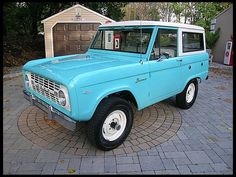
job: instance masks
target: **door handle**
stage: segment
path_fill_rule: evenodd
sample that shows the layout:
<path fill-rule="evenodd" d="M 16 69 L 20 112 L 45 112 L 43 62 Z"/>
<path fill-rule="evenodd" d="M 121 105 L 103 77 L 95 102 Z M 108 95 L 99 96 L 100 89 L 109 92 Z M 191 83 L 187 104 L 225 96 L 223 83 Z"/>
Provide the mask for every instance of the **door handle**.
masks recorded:
<path fill-rule="evenodd" d="M 182 59 L 176 59 L 176 61 L 182 62 Z"/>

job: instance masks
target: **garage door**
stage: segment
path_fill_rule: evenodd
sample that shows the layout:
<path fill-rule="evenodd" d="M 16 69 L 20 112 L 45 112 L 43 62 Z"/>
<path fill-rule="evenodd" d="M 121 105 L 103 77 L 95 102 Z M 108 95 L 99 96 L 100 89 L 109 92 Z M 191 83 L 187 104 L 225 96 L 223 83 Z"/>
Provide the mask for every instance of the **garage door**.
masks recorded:
<path fill-rule="evenodd" d="M 57 23 L 53 28 L 53 38 L 54 56 L 59 56 L 63 55 L 74 54 L 85 53 L 87 50 L 89 46 L 92 39 L 96 33 L 96 31 L 100 23 Z"/>

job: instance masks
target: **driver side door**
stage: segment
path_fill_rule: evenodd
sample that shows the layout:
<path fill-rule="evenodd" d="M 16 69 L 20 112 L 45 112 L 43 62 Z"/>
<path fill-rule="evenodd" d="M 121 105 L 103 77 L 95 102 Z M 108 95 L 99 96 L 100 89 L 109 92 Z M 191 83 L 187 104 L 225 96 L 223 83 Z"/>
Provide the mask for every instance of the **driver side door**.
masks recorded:
<path fill-rule="evenodd" d="M 178 56 L 178 29 L 172 28 L 158 28 L 157 34 L 152 51 L 149 61 L 150 75 L 150 94 L 151 98 L 154 103 L 162 100 L 172 96 L 178 93 L 180 87 L 178 83 L 181 78 L 181 73 L 180 68 L 182 60 Z"/>

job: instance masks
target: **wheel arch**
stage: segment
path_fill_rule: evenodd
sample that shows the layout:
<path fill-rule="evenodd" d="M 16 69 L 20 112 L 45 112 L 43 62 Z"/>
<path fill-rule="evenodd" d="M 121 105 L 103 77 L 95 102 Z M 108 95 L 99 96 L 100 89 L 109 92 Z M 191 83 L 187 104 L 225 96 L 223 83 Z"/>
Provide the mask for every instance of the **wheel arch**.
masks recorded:
<path fill-rule="evenodd" d="M 131 90 L 127 89 L 118 89 L 120 90 L 115 90 L 107 92 L 107 93 L 100 97 L 99 102 L 96 106 L 96 107 L 100 104 L 103 99 L 106 99 L 112 96 L 116 96 L 122 98 L 131 103 L 137 108 L 139 107 L 137 106 L 139 106 L 136 98 Z"/>
<path fill-rule="evenodd" d="M 78 114 L 74 113 L 77 115 L 79 121 L 87 121 L 91 119 L 97 108 L 99 104 L 100 104 L 102 100 L 111 96 L 115 96 L 120 97 L 128 101 L 129 102 L 133 103 L 134 106 L 132 106 L 135 110 L 137 107 L 138 111 L 142 106 L 143 102 L 142 101 L 142 95 L 139 95 L 133 88 L 128 85 L 119 86 L 121 85 L 119 84 L 113 84 L 113 87 L 108 87 L 111 85 L 109 84 L 106 86 L 102 85 L 96 86 L 90 86 L 92 87 L 84 88 L 77 91 L 80 93 L 82 93 L 78 102 L 79 108 L 77 111 Z M 89 101 L 89 100 L 93 100 L 94 101 Z M 84 91 L 88 91 L 88 93 L 86 92 Z"/>
<path fill-rule="evenodd" d="M 186 86 L 190 81 L 195 80 L 198 82 L 198 78 L 199 79 L 201 83 L 201 78 L 199 76 L 195 76 L 193 77 L 189 77 L 185 82 L 182 88 L 181 89 L 181 93 L 185 88 Z"/>

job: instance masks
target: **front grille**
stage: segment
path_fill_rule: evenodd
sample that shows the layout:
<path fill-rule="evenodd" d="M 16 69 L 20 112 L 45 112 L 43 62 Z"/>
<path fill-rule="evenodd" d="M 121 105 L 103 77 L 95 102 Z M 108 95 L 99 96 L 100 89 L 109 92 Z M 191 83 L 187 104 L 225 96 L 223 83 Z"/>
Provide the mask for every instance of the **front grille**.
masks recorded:
<path fill-rule="evenodd" d="M 38 93 L 44 96 L 50 100 L 58 104 L 59 104 L 59 97 L 58 99 L 59 94 L 58 93 L 60 89 L 60 84 L 57 83 L 53 81 L 40 76 L 33 73 L 30 73 L 31 78 L 30 79 L 31 85 L 33 90 Z"/>

